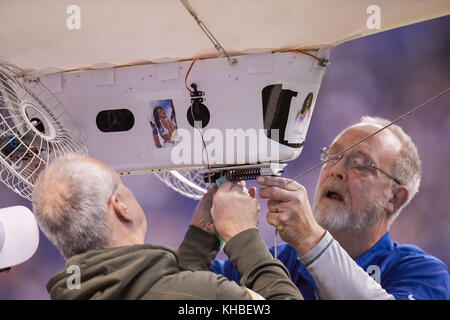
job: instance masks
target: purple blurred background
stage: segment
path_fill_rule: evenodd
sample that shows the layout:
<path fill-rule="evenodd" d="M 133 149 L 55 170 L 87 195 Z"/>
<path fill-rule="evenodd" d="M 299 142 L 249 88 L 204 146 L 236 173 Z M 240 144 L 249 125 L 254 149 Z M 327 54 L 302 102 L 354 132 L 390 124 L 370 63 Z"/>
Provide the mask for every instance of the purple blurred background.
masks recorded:
<path fill-rule="evenodd" d="M 316 164 L 319 159 L 319 148 L 330 143 L 342 129 L 357 122 L 364 115 L 380 116 L 392 120 L 450 86 L 450 16 L 437 19 L 351 41 L 334 48 L 331 55 L 331 63 L 324 77 L 309 130 L 305 146 L 299 159 L 288 164 L 284 177 L 292 177 Z M 402 120 L 399 124 L 413 139 L 417 145 L 422 162 L 423 173 L 420 191 L 412 202 L 401 214 L 391 228 L 391 236 L 396 242 L 414 244 L 439 258 L 448 266 L 450 262 L 450 214 L 446 212 L 449 208 L 450 177 L 448 170 L 450 159 L 450 149 L 448 141 L 450 128 L 450 93 L 412 116 Z M 197 202 L 186 198 L 168 188 L 153 175 L 123 176 L 124 183 L 132 189 L 147 215 L 149 223 L 146 242 L 178 247 L 189 224 Z M 55 247 L 42 234 L 38 252 L 28 261 L 14 268 L 8 273 L 0 273 L 0 299 L 49 299 L 45 286 L 49 279 L 64 267 L 64 260 Z M 0 189 L 0 208 L 23 204 L 31 209 L 31 203 L 21 198 L 1 184 Z M 265 222 L 265 201 L 261 201 L 261 231 L 268 246 L 274 245 L 274 229 Z M 311 203 L 319 169 L 298 181 L 307 188 Z M 219 257 L 225 258 L 222 252 Z"/>

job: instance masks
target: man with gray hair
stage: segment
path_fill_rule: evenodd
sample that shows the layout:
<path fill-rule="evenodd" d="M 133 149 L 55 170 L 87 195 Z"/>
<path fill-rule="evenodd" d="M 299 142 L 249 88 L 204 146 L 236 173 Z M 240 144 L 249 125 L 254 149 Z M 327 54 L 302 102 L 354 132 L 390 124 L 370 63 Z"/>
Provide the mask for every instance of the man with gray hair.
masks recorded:
<path fill-rule="evenodd" d="M 421 174 L 421 165 L 417 150 L 410 137 L 398 125 L 393 125 L 343 153 L 345 149 L 388 124 L 388 120 L 372 117 L 363 117 L 360 122 L 347 128 L 336 137 L 329 148 L 323 148 L 321 160 L 330 160 L 322 166 L 314 198 L 314 206 L 310 208 L 306 188 L 293 180 L 277 177 L 258 177 L 257 181 L 262 187 L 259 192 L 261 198 L 268 199 L 267 222 L 276 227 L 282 239 L 288 243 L 277 247 L 278 257 L 290 271 L 291 277 L 306 299 L 450 299 L 450 280 L 448 268 L 444 263 L 415 246 L 395 244 L 390 238 L 389 227 L 402 210 L 418 192 Z M 214 261 L 211 269 L 239 282 L 240 274 L 229 262 Z"/>
<path fill-rule="evenodd" d="M 241 299 L 265 298 L 270 299 L 302 299 L 300 292 L 290 280 L 288 270 L 277 260 L 272 258 L 257 229 L 259 218 L 259 204 L 255 198 L 256 188 L 247 190 L 244 183 L 226 183 L 212 189 L 205 195 L 194 213 L 193 221 L 180 248 L 179 253 L 167 247 L 144 244 L 147 227 L 146 216 L 130 189 L 125 186 L 116 172 L 101 162 L 83 155 L 71 154 L 56 160 L 40 174 L 33 193 L 33 210 L 41 229 L 67 259 L 66 268 L 49 281 L 47 288 L 52 299 Z M 205 267 L 199 267 L 192 262 L 188 253 L 193 250 L 190 243 L 209 241 L 211 237 L 205 230 L 211 230 L 199 218 L 205 215 L 204 209 L 214 218 L 214 229 L 226 243 L 224 250 L 245 278 L 240 286 L 224 277 L 211 272 Z M 219 241 L 216 237 L 213 245 L 219 246 Z M 78 269 L 78 282 L 73 276 Z M 236 208 L 242 209 L 246 213 L 240 213 Z"/>

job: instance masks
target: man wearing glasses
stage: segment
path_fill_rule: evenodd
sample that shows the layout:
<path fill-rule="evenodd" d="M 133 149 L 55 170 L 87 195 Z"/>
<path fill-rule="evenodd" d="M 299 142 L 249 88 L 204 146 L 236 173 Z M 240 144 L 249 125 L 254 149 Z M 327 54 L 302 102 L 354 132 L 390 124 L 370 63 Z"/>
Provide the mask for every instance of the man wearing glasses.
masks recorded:
<path fill-rule="evenodd" d="M 389 227 L 401 211 L 411 200 L 418 191 L 421 175 L 421 166 L 416 147 L 409 136 L 399 127 L 394 125 L 345 152 L 345 149 L 389 123 L 384 119 L 368 117 L 363 117 L 360 123 L 349 127 L 339 134 L 328 148 L 322 148 L 322 161 L 326 161 L 321 170 L 315 193 L 313 208 L 309 205 L 306 188 L 294 181 L 278 177 L 258 177 L 257 182 L 262 186 L 259 192 L 261 198 L 268 199 L 267 222 L 277 228 L 282 239 L 288 243 L 277 247 L 278 257 L 288 268 L 292 279 L 306 299 L 450 299 L 450 279 L 448 269 L 444 263 L 415 246 L 395 244 L 390 238 Z M 240 276 L 229 261 L 224 262 L 215 260 L 211 269 L 239 282 Z"/>

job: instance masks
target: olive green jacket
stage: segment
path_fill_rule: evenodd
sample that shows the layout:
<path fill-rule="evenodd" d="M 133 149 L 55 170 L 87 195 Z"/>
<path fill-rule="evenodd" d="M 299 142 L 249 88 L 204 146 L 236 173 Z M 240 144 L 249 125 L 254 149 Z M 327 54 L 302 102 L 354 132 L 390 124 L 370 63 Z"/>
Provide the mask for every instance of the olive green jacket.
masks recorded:
<path fill-rule="evenodd" d="M 250 289 L 269 299 L 303 299 L 302 295 L 290 280 L 288 271 L 280 261 L 274 259 L 270 254 L 257 229 L 252 229 L 241 232 L 228 242 L 224 249 L 230 259 L 243 276 L 241 286 L 220 275 L 207 271 L 219 248 L 219 239 L 200 229 L 190 226 L 178 253 L 167 247 L 148 244 L 89 251 L 72 257 L 66 262 L 66 269 L 51 279 L 47 285 L 47 289 L 52 299 L 163 299 L 167 300 L 178 299 L 226 300 L 253 299 Z M 79 289 L 74 288 L 74 265 L 79 267 Z M 192 259 L 201 255 L 202 259 Z"/>

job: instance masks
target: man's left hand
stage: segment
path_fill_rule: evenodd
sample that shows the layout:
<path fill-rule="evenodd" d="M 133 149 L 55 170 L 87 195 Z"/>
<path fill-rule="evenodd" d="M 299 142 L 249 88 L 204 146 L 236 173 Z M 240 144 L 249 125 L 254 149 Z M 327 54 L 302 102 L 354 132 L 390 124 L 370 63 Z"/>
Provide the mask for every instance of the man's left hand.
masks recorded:
<path fill-rule="evenodd" d="M 204 194 L 197 207 L 194 213 L 192 221 L 192 225 L 202 229 L 213 235 L 218 235 L 214 225 L 211 215 L 212 200 L 214 195 L 219 188 L 214 184 L 208 190 L 206 194 Z"/>

